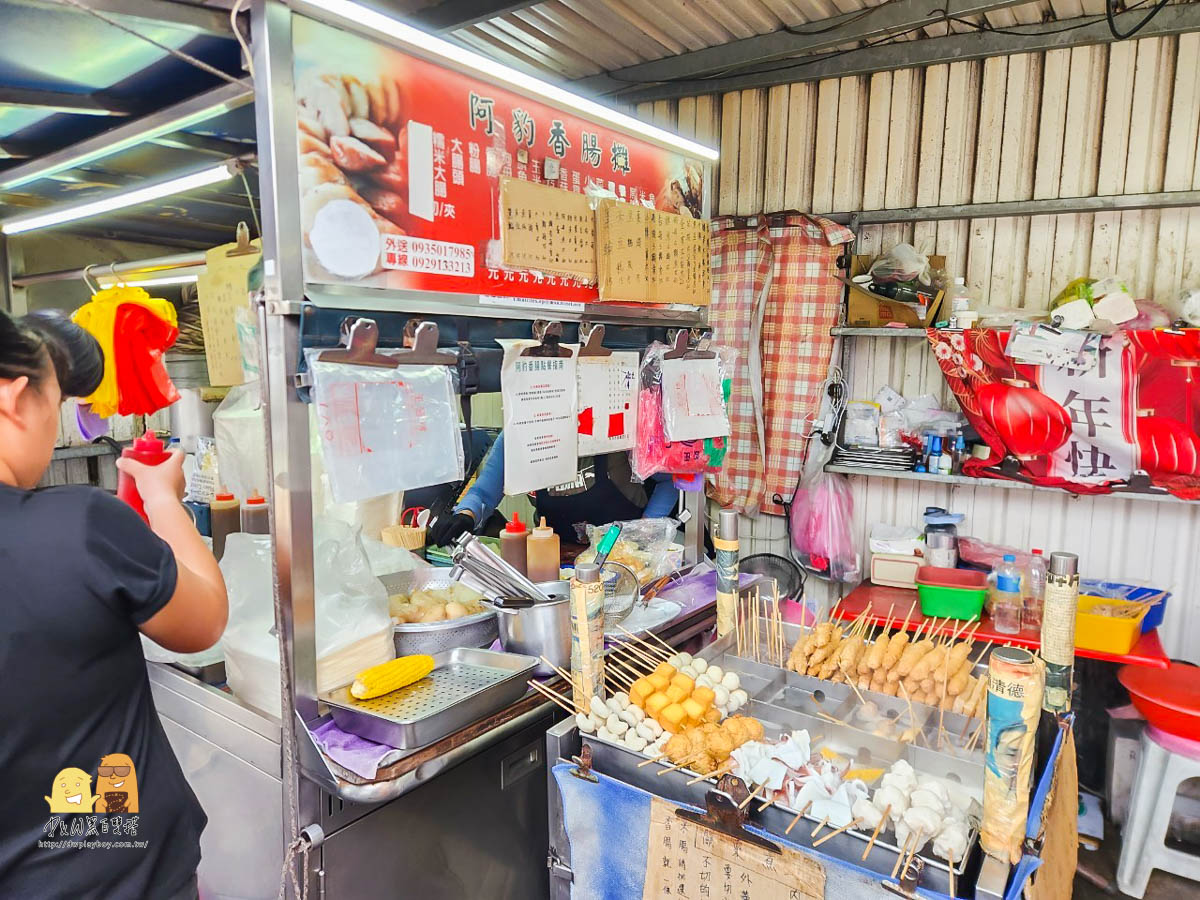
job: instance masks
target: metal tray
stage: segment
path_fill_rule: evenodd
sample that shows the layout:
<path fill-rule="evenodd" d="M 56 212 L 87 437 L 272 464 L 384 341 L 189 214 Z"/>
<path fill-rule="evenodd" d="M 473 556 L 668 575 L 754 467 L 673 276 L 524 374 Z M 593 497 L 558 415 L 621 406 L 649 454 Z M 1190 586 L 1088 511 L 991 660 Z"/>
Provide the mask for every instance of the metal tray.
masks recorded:
<path fill-rule="evenodd" d="M 400 749 L 412 749 L 428 745 L 516 701 L 525 693 L 527 681 L 538 662 L 534 657 L 472 648 L 457 648 L 434 655 L 435 665 L 429 676 L 409 686 L 370 700 L 360 701 L 350 697 L 348 684 L 320 696 L 329 706 L 335 722 L 342 729 L 373 741 Z"/>
<path fill-rule="evenodd" d="M 168 664 L 206 684 L 213 685 L 224 684 L 227 679 L 224 659 L 201 666 L 190 666 L 177 661 Z"/>

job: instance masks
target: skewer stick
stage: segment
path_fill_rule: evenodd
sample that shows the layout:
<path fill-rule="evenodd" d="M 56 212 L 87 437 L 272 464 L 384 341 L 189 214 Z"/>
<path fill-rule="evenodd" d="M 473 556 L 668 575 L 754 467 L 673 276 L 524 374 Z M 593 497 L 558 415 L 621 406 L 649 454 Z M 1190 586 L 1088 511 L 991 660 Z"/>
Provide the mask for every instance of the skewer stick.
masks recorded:
<path fill-rule="evenodd" d="M 903 844 L 900 849 L 893 867 L 890 874 L 890 878 L 896 878 L 907 853 L 908 846 L 915 836 L 910 834 L 909 838 Z"/>
<path fill-rule="evenodd" d="M 861 704 L 865 706 L 867 701 L 855 683 L 851 676 L 841 664 L 839 660 L 839 668 L 840 670 L 846 678 L 846 682 L 852 689 Z"/>
<path fill-rule="evenodd" d="M 861 860 L 865 861 L 874 845 L 882 829 L 884 824 L 887 820 L 891 810 L 891 806 L 889 803 L 885 808 L 878 823 L 873 832 L 865 850 L 861 856 Z"/>
<path fill-rule="evenodd" d="M 758 790 L 765 786 L 765 782 L 762 782 L 753 786 L 748 796 L 738 805 L 738 809 L 745 809 L 757 795 Z"/>
<path fill-rule="evenodd" d="M 831 607 L 827 619 L 825 620 L 830 622 L 834 621 L 837 610 L 845 598 L 840 596 L 839 598 Z"/>
<path fill-rule="evenodd" d="M 638 678 L 644 677 L 645 673 L 641 672 L 636 662 L 630 659 L 619 655 L 614 652 L 609 653 L 608 660 L 611 664 L 618 665 L 624 670 L 627 675 L 632 675 Z"/>
<path fill-rule="evenodd" d="M 636 679 L 629 674 L 614 660 L 610 660 L 606 668 L 606 678 L 611 677 L 614 682 L 627 688 L 632 686 L 632 684 Z"/>
<path fill-rule="evenodd" d="M 669 772 L 684 768 L 689 765 L 697 759 L 700 754 L 691 754 L 681 762 L 669 767 L 658 770 L 655 774 L 659 776 Z"/>
<path fill-rule="evenodd" d="M 668 647 L 666 651 L 648 642 L 619 624 L 618 623 L 617 628 L 630 639 L 638 644 L 654 655 L 660 657 L 665 661 L 675 653 Z"/>
<path fill-rule="evenodd" d="M 914 609 L 918 606 L 919 601 L 914 599 L 910 605 L 910 607 L 906 615 L 900 630 L 903 631 L 907 631 L 909 622 Z"/>
<path fill-rule="evenodd" d="M 827 814 L 810 833 L 810 838 L 815 838 L 818 833 L 825 827 L 828 822 L 829 817 Z"/>
<path fill-rule="evenodd" d="M 754 624 L 754 648 L 756 661 L 761 661 L 761 596 L 759 587 L 756 584 L 755 589 L 753 602 L 754 616 L 753 620 Z"/>
<path fill-rule="evenodd" d="M 652 631 L 648 630 L 644 633 L 659 644 L 668 652 L 668 658 L 678 652 L 669 644 Z M 633 633 L 619 625 L 617 626 L 624 632 L 634 637 Z"/>
<path fill-rule="evenodd" d="M 816 847 L 832 838 L 833 837 L 846 831 L 860 823 L 862 821 L 860 817 L 855 817 L 849 823 L 834 830 L 825 835 L 813 842 L 812 847 Z"/>
<path fill-rule="evenodd" d="M 805 814 L 811 806 L 813 801 L 810 800 L 794 817 L 786 828 L 784 834 L 787 835 L 797 823 Z"/>
<path fill-rule="evenodd" d="M 636 764 L 636 767 L 641 768 L 663 759 L 667 758 L 667 754 L 662 753 L 654 757 L 643 760 Z"/>
<path fill-rule="evenodd" d="M 947 865 L 949 880 L 949 894 L 952 898 L 956 896 L 954 863 L 951 860 L 949 856 L 945 858 Z"/>
<path fill-rule="evenodd" d="M 911 864 L 913 859 L 924 844 L 927 839 L 924 832 L 917 832 L 915 842 L 901 870 L 904 873 Z"/>
<path fill-rule="evenodd" d="M 572 676 L 543 655 L 540 657 L 543 662 L 550 667 L 562 678 L 570 684 L 573 684 L 573 680 Z"/>
<path fill-rule="evenodd" d="M 725 763 L 721 767 L 706 775 L 698 775 L 686 782 L 687 787 L 711 777 L 718 777 L 729 771 L 732 767 L 729 763 Z"/>
<path fill-rule="evenodd" d="M 634 659 L 638 660 L 641 665 L 647 667 L 652 671 L 661 663 L 657 658 L 650 656 L 647 652 L 627 641 L 622 641 L 614 644 L 613 651 L 619 650 L 627 656 Z"/>
<path fill-rule="evenodd" d="M 853 727 L 843 720 L 818 709 L 816 713 L 827 720 L 847 727 Z M 858 731 L 862 729 L 854 729 Z"/>
<path fill-rule="evenodd" d="M 561 695 L 549 688 L 534 680 L 530 680 L 528 684 L 537 691 L 553 701 L 573 716 L 581 712 L 576 706 Z"/>
<path fill-rule="evenodd" d="M 986 723 L 986 713 L 981 719 L 980 723 L 967 745 L 965 749 L 967 753 L 973 752 L 974 747 L 982 732 Z"/>
<path fill-rule="evenodd" d="M 760 812 L 764 810 L 776 802 L 773 797 L 769 797 L 757 808 Z"/>

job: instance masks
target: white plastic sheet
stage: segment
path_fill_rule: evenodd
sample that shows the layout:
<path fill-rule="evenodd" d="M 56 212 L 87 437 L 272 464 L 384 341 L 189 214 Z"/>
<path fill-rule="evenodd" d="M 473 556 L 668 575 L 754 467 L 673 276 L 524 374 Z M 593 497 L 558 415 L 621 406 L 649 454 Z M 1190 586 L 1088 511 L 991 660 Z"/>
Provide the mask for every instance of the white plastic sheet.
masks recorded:
<path fill-rule="evenodd" d="M 339 503 L 357 501 L 396 491 L 461 480 L 464 476 L 464 458 L 458 423 L 458 409 L 449 366 L 399 366 L 393 369 L 321 362 L 318 351 L 309 350 L 308 357 L 314 383 L 313 395 L 324 464 L 334 500 Z"/>

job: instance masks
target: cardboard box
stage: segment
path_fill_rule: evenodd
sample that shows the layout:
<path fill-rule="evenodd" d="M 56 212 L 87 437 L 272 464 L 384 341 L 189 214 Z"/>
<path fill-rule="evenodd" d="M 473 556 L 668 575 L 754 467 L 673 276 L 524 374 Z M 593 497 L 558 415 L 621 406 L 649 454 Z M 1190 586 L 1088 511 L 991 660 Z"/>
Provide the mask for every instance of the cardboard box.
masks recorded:
<path fill-rule="evenodd" d="M 877 294 L 851 280 L 856 276 L 868 274 L 874 257 L 867 255 L 854 255 L 851 260 L 850 277 L 841 279 L 848 287 L 846 324 L 851 327 L 883 327 L 898 322 L 910 327 L 920 328 L 932 326 L 942 315 L 944 300 L 940 291 L 924 311 L 919 311 L 913 306 Z M 930 265 L 934 268 L 945 268 L 945 256 L 930 257 Z"/>

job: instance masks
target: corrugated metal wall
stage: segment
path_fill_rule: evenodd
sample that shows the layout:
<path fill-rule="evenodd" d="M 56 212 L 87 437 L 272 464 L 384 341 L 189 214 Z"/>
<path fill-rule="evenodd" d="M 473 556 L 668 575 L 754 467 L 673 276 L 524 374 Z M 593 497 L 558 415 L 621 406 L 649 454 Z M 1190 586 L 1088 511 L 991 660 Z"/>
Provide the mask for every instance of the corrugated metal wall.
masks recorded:
<path fill-rule="evenodd" d="M 643 105 L 639 115 L 721 145 L 717 212 L 744 214 L 792 208 L 817 212 L 1200 189 L 1200 33 L 1175 38 L 1150 39 L 898 71 Z M 1200 509 L 1194 504 L 1074 497 L 1058 492 L 946 486 L 856 476 L 854 484 L 860 533 L 874 521 L 913 522 L 926 504 L 946 505 L 967 514 L 966 532 L 991 541 L 1078 552 L 1086 574 L 1147 579 L 1176 591 L 1161 635 L 1170 654 L 1200 662 L 1200 618 L 1191 597 L 1200 580 Z M 1188 209 L 964 221 L 863 228 L 859 252 L 880 252 L 903 240 L 947 256 L 953 274 L 963 275 L 992 304 L 1044 309 L 1052 295 L 1076 275 L 1122 274 L 1139 295 L 1170 302 L 1182 286 L 1200 286 L 1200 210 Z M 948 392 L 923 340 L 857 339 L 849 350 L 848 377 L 854 397 L 869 397 L 884 382 L 910 396 L 928 392 L 948 400 Z M 782 520 L 768 517 L 743 523 L 743 552 L 780 551 L 787 545 Z"/>

